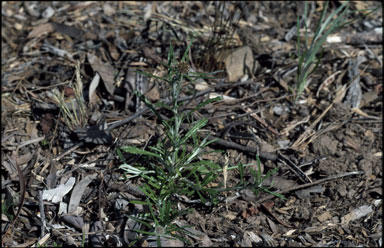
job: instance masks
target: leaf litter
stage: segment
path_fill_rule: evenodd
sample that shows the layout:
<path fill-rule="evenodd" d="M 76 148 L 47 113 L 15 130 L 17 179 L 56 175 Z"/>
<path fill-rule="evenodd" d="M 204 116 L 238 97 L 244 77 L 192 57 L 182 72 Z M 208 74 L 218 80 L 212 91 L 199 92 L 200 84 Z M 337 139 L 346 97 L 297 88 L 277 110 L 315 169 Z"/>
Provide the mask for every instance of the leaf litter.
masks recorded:
<path fill-rule="evenodd" d="M 152 101 L 168 100 L 169 89 L 157 80 L 140 77 L 138 70 L 160 75 L 164 73 L 169 44 L 174 44 L 176 56 L 183 54 L 188 39 L 194 35 L 195 41 L 191 48 L 191 70 L 210 72 L 221 70 L 213 79 L 185 82 L 183 96 L 191 109 L 208 97 L 220 95 L 224 98 L 222 102 L 206 105 L 195 118 L 206 117 L 209 121 L 205 131 L 219 138 L 216 147 L 227 151 L 229 167 L 239 164 L 256 164 L 254 153 L 260 153 L 264 173 L 278 166 L 278 174 L 264 182 L 285 195 L 285 201 L 270 195 L 255 195 L 245 191 L 225 195 L 229 200 L 212 209 L 185 196 L 178 198 L 180 208 L 193 206 L 195 214 L 189 213 L 178 220 L 179 225 L 192 225 L 184 242 L 161 238 L 162 245 L 183 246 L 251 246 L 257 244 L 267 245 L 344 246 L 380 246 L 382 242 L 382 202 L 376 199 L 382 182 L 382 43 L 378 34 L 382 18 L 381 10 L 364 17 L 364 10 L 377 7 L 374 2 L 367 2 L 367 7 L 359 2 L 351 3 L 352 17 L 357 20 L 336 34 L 325 43 L 320 64 L 298 103 L 294 104 L 291 89 L 295 85 L 296 51 L 296 27 L 298 3 L 286 2 L 284 8 L 277 2 L 224 3 L 216 2 L 93 2 L 75 3 L 53 2 L 8 2 L 2 5 L 2 142 L 2 221 L 2 245 L 9 246 L 37 244 L 51 246 L 55 244 L 81 246 L 83 233 L 85 243 L 97 246 L 124 246 L 128 245 L 157 246 L 157 242 L 150 238 L 134 241 L 139 235 L 131 229 L 144 227 L 139 221 L 144 209 L 130 200 L 144 200 L 139 181 L 123 181 L 123 171 L 117 169 L 122 162 L 115 152 L 118 147 L 134 144 L 140 148 L 154 145 L 164 134 L 157 119 L 140 104 L 133 91 L 139 90 Z M 61 93 L 72 114 L 77 115 L 78 105 L 73 105 L 76 80 L 81 80 L 83 101 L 87 104 L 86 119 L 75 128 L 69 127 L 57 103 L 50 97 L 55 91 Z M 226 187 L 237 184 L 240 176 L 233 170 L 226 170 Z M 311 8 L 312 22 L 316 22 L 323 4 L 313 2 Z M 293 165 L 310 180 L 305 184 L 289 166 Z M 91 117 L 94 112 L 101 113 L 102 120 L 97 125 Z M 220 156 L 209 154 L 209 159 L 225 165 Z M 224 136 L 219 135 L 234 122 L 238 123 Z M 141 157 L 123 155 L 123 160 L 134 161 Z M 39 214 L 38 205 L 43 206 L 44 215 Z M 40 232 L 45 222 L 47 235 Z M 40 189 L 45 193 L 41 199 L 37 196 Z M 254 180 L 246 170 L 246 180 Z M 285 162 L 279 159 L 278 152 L 285 157 Z M 84 166 L 84 159 L 94 166 Z M 22 181 L 26 182 L 24 195 L 22 188 Z M 77 72 L 76 61 L 81 63 Z"/>

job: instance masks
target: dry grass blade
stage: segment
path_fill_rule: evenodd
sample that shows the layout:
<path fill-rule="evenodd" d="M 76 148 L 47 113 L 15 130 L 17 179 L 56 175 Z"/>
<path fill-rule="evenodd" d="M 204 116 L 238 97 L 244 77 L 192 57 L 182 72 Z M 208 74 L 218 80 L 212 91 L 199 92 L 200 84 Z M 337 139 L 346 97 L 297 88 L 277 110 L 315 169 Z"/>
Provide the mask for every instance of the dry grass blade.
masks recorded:
<path fill-rule="evenodd" d="M 10 234 L 11 228 L 12 230 L 15 226 L 16 221 L 20 214 L 22 208 L 24 204 L 26 189 L 26 182 L 25 178 L 17 161 L 17 159 L 18 149 L 12 153 L 12 158 L 8 157 L 9 161 L 13 164 L 13 166 L 17 168 L 18 175 L 19 179 L 20 191 L 20 200 L 16 214 L 10 226 L 9 225 L 7 229 L 5 232 L 5 236 L 10 237 L 7 235 L 11 235 L 12 238 L 12 234 Z"/>
<path fill-rule="evenodd" d="M 60 93 L 57 89 L 53 94 L 52 99 L 59 107 L 64 119 L 65 124 L 72 130 L 80 127 L 84 127 L 87 123 L 88 118 L 87 109 L 83 95 L 83 85 L 80 73 L 80 63 L 81 62 L 77 61 L 76 66 L 76 71 L 75 73 L 76 77 L 76 81 L 74 85 L 74 99 L 71 99 L 70 103 L 67 102 L 64 96 L 64 91 Z"/>
<path fill-rule="evenodd" d="M 199 66 L 203 68 L 206 71 L 224 70 L 224 65 L 217 62 L 222 60 L 224 53 L 227 48 L 232 48 L 240 43 L 235 37 L 237 33 L 237 27 L 240 20 L 243 14 L 243 10 L 245 3 L 239 3 L 231 8 L 230 10 L 229 6 L 229 2 L 221 1 L 214 2 L 215 12 L 215 18 L 211 26 L 211 32 L 212 34 L 208 40 L 207 45 L 203 54 L 204 54 L 199 63 Z"/>

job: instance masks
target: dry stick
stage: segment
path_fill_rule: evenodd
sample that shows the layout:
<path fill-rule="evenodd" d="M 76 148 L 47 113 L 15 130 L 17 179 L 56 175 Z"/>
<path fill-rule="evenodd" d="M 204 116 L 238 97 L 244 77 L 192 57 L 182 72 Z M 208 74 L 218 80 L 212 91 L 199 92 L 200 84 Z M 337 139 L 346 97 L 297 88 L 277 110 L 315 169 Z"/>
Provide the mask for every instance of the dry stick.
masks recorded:
<path fill-rule="evenodd" d="M 300 180 L 304 183 L 310 183 L 312 182 L 310 178 L 294 163 L 288 158 L 278 151 L 279 161 L 281 162 L 289 168 L 293 173 L 297 175 Z"/>
<path fill-rule="evenodd" d="M 23 207 L 25 199 L 26 187 L 25 178 L 18 163 L 17 159 L 18 149 L 17 148 L 15 153 L 14 151 L 12 155 L 12 160 L 8 155 L 8 159 L 17 170 L 19 179 L 20 191 L 20 201 L 19 203 L 17 212 L 13 220 L 11 225 L 12 227 L 13 228 L 18 217 L 20 214 L 22 206 Z M 10 230 L 10 226 L 8 226 L 8 228 L 5 233 L 7 234 Z"/>
<path fill-rule="evenodd" d="M 248 82 L 230 83 L 219 83 L 214 87 L 214 89 L 209 89 L 204 91 L 199 92 L 191 96 L 184 97 L 179 99 L 178 101 L 185 101 L 189 100 L 205 95 L 214 91 L 214 90 L 215 89 L 219 89 L 229 87 L 233 88 L 238 86 L 250 84 L 255 83 L 252 81 L 246 81 Z M 109 131 L 113 129 L 121 126 L 129 122 L 143 114 L 150 109 L 146 106 L 144 106 L 144 108 L 138 112 L 135 113 L 135 114 L 124 119 L 116 122 L 110 125 L 109 126 L 106 131 Z M 168 104 L 172 101 L 168 100 L 167 100 L 163 103 Z"/>
<path fill-rule="evenodd" d="M 214 144 L 215 143 L 224 146 L 227 148 L 236 149 L 241 151 L 250 153 L 255 154 L 257 154 L 257 148 L 248 146 L 245 146 L 229 141 L 216 137 L 212 136 L 210 136 L 209 135 L 208 140 L 215 140 Z M 276 161 L 278 157 L 277 154 L 273 153 L 259 151 L 259 157 L 264 159 L 269 160 Z"/>
<path fill-rule="evenodd" d="M 85 142 L 81 141 L 80 142 L 72 146 L 65 151 L 61 154 L 52 159 L 52 161 L 58 161 L 64 157 L 64 156 L 80 147 L 85 144 L 83 143 Z"/>
<path fill-rule="evenodd" d="M 31 140 L 26 140 L 28 141 L 23 142 L 19 145 L 18 145 L 17 149 L 19 149 L 25 146 L 35 143 L 37 143 L 45 139 L 45 136 L 41 136 L 43 137 L 39 137 Z"/>
<path fill-rule="evenodd" d="M 137 118 L 150 109 L 146 106 L 144 106 L 143 109 L 128 117 L 122 120 L 116 122 L 110 125 L 109 126 L 106 131 L 109 131 L 113 129 L 123 125 Z M 213 91 L 213 89 L 209 89 L 198 93 L 191 96 L 181 98 L 177 101 L 185 101 L 193 99 L 209 93 Z M 163 103 L 168 104 L 172 101 L 169 100 L 167 100 Z"/>
<path fill-rule="evenodd" d="M 128 117 L 122 120 L 116 122 L 108 126 L 108 127 L 106 130 L 107 132 L 112 130 L 113 129 L 121 126 L 137 118 L 142 115 L 146 112 L 150 110 L 149 109 L 147 106 L 144 106 L 143 109 Z M 82 141 L 79 142 L 69 148 L 61 154 L 57 156 L 53 159 L 53 161 L 57 161 L 61 159 L 67 154 L 71 152 L 84 145 L 84 142 Z M 201 92 L 204 93 L 209 93 L 210 91 L 208 92 Z"/>
<path fill-rule="evenodd" d="M 42 190 L 39 190 L 38 193 L 39 204 L 40 216 L 42 224 L 41 229 L 41 238 L 43 238 L 45 236 L 46 222 L 45 214 L 44 209 L 43 197 L 43 193 Z"/>
<path fill-rule="evenodd" d="M 315 185 L 323 183 L 329 181 L 345 177 L 350 176 L 364 174 L 364 172 L 362 171 L 355 171 L 353 172 L 349 172 L 342 174 L 332 176 L 322 179 L 318 180 L 314 182 L 301 185 L 289 188 L 285 190 L 274 192 L 276 193 L 283 194 L 293 191 L 301 189 Z M 256 201 L 255 203 L 257 204 L 263 202 L 267 200 L 273 199 L 276 196 L 274 195 L 270 195 Z"/>
<path fill-rule="evenodd" d="M 306 129 L 299 137 L 294 143 L 294 144 L 290 147 L 294 149 L 298 147 L 306 140 L 310 137 L 310 131 L 314 130 L 314 128 L 317 124 L 325 115 L 333 106 L 335 104 L 332 102 L 314 122 L 307 128 Z"/>
<path fill-rule="evenodd" d="M 107 127 L 106 131 L 110 131 L 115 128 L 119 127 L 127 123 L 128 123 L 133 120 L 144 114 L 145 112 L 149 110 L 150 109 L 146 106 L 144 106 L 143 109 L 128 117 L 122 120 L 116 122 L 108 126 L 108 129 Z"/>
<path fill-rule="evenodd" d="M 177 101 L 185 101 L 205 95 L 214 91 L 214 89 L 218 89 L 228 87 L 236 87 L 242 85 L 250 84 L 254 82 L 241 82 L 239 83 L 219 83 L 212 89 L 207 90 L 199 92 L 191 96 L 181 98 Z M 125 124 L 137 118 L 142 115 L 150 109 L 146 106 L 144 106 L 143 109 L 128 117 L 122 120 L 115 122 L 112 124 L 110 124 L 106 130 L 107 132 L 112 130 Z M 58 161 L 64 157 L 64 156 L 80 147 L 84 145 L 84 141 L 80 141 L 74 145 L 69 148 L 61 154 L 57 156 L 52 160 L 54 161 Z M 166 103 L 170 103 L 170 99 L 164 102 Z"/>

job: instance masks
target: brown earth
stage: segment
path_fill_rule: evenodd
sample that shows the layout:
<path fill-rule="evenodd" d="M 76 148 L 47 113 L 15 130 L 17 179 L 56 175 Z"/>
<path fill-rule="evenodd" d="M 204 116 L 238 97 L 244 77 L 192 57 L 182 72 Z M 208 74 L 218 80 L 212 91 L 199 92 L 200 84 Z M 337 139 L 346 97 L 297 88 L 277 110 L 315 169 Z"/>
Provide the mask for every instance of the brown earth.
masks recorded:
<path fill-rule="evenodd" d="M 257 169 L 254 151 L 259 147 L 263 171 L 279 168 L 276 175 L 264 182 L 269 186 L 273 178 L 272 190 L 282 193 L 287 199 L 283 200 L 266 193 L 256 196 L 248 190 L 227 193 L 226 200 L 213 207 L 190 203 L 194 198 L 180 201 L 181 207 L 193 209 L 191 213 L 178 219 L 177 223 L 191 225 L 192 235 L 186 236 L 193 246 L 382 246 L 382 79 L 382 5 L 377 2 L 352 2 L 348 20 L 356 20 L 331 35 L 339 38 L 339 42 L 325 42 L 321 60 L 303 94 L 296 103 L 292 94 L 296 80 L 297 56 L 296 46 L 298 37 L 294 31 L 298 14 L 303 14 L 304 2 L 245 2 L 241 3 L 183 2 L 2 2 L 2 97 L 1 101 L 2 163 L 2 246 L 29 246 L 39 242 L 45 246 L 82 246 L 82 235 L 87 246 L 127 246 L 136 239 L 132 219 L 133 212 L 142 210 L 128 202 L 133 199 L 144 199 L 135 180 L 120 180 L 124 173 L 119 167 L 122 163 L 115 152 L 116 148 L 126 144 L 144 147 L 162 132 L 159 121 L 149 112 L 135 115 L 143 106 L 132 91 L 139 90 L 151 101 L 163 101 L 170 92 L 158 81 L 143 77 L 135 71 L 141 69 L 157 75 L 164 75 L 165 68 L 161 63 L 166 62 L 170 42 L 175 48 L 176 58 L 183 54 L 189 37 L 194 33 L 196 37 L 191 49 L 190 68 L 206 72 L 225 70 L 218 78 L 185 83 L 183 96 L 191 96 L 196 89 L 201 95 L 190 99 L 189 106 L 195 106 L 212 94 L 224 96 L 223 101 L 208 105 L 199 111 L 199 115 L 208 118 L 209 122 L 205 128 L 218 137 L 227 128 L 228 134 L 220 136 L 226 143 L 217 143 L 208 148 L 224 150 L 230 165 L 251 163 L 253 168 Z M 55 91 L 64 94 L 65 102 L 75 101 L 77 72 L 80 73 L 87 112 L 72 126 L 66 122 L 53 97 Z M 38 194 L 65 184 L 69 187 L 67 195 L 57 196 L 59 200 L 41 198 Z M 313 29 L 325 2 L 312 2 L 310 9 Z M 233 170 L 228 173 L 228 185 L 235 185 L 239 180 L 239 174 Z M 207 154 L 205 158 L 224 165 L 223 154 Z M 94 128 L 100 116 L 104 117 L 109 129 Z M 153 246 L 153 242 L 145 238 L 134 245 Z M 343 2 L 335 1 L 329 5 L 330 11 L 336 10 Z M 165 246 L 188 246 L 179 242 L 168 241 Z M 379 8 L 365 17 L 366 9 Z M 212 32 L 213 27 L 222 27 L 215 36 Z M 251 134 L 256 139 L 241 138 Z M 212 43 L 212 36 L 220 39 Z M 221 15 L 224 21 L 218 24 Z"/>

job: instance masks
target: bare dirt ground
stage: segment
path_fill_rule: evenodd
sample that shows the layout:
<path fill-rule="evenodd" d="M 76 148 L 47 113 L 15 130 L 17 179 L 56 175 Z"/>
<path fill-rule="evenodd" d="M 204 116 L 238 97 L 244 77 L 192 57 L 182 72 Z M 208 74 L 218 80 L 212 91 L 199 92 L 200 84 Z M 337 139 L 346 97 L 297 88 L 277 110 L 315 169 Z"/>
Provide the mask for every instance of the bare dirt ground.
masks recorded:
<path fill-rule="evenodd" d="M 170 42 L 174 45 L 176 57 L 183 54 L 191 34 L 196 37 L 191 48 L 190 68 L 197 71 L 225 70 L 218 78 L 185 83 L 183 94 L 189 96 L 200 93 L 188 103 L 193 107 L 214 94 L 223 96 L 223 100 L 199 110 L 199 116 L 208 118 L 207 130 L 228 143 L 215 143 L 209 149 L 218 148 L 226 152 L 209 158 L 223 166 L 227 155 L 229 164 L 248 163 L 256 164 L 255 153 L 258 146 L 264 173 L 278 167 L 271 190 L 280 192 L 288 199 L 284 200 L 264 193 L 257 196 L 245 190 L 224 195 L 228 199 L 211 208 L 190 199 L 180 201 L 181 208 L 192 208 L 191 213 L 179 218 L 178 222 L 190 225 L 192 234 L 186 237 L 193 246 L 320 246 L 327 247 L 382 246 L 382 123 L 383 117 L 382 78 L 382 5 L 378 2 L 351 2 L 348 20 L 356 20 L 334 34 L 336 42 L 325 41 L 321 60 L 302 96 L 295 104 L 291 89 L 296 83 L 297 57 L 297 36 L 295 31 L 297 16 L 303 13 L 303 2 L 244 2 L 220 4 L 211 2 L 56 2 L 2 2 L 1 152 L 2 246 L 15 247 L 31 246 L 39 242 L 44 246 L 126 246 L 130 245 L 153 246 L 153 242 L 132 232 L 135 224 L 129 216 L 139 210 L 129 200 L 142 199 L 137 180 L 122 180 L 123 172 L 119 167 L 122 163 L 116 153 L 116 148 L 128 144 L 143 148 L 159 134 L 158 121 L 149 111 L 131 118 L 143 108 L 133 92 L 138 90 L 154 103 L 169 97 L 169 91 L 158 81 L 142 77 L 136 71 L 140 69 L 162 76 Z M 80 74 L 83 85 L 83 101 L 87 110 L 72 127 L 68 124 L 54 99 L 54 92 L 64 93 L 65 102 L 73 104 L 76 89 L 74 85 Z M 319 18 L 324 2 L 314 2 L 310 7 L 313 27 Z M 227 184 L 236 184 L 239 174 L 230 170 Z M 334 0 L 329 7 L 330 11 L 337 9 L 342 3 Z M 109 129 L 96 123 L 101 115 Z M 379 9 L 365 17 L 364 9 Z M 188 246 L 181 242 L 163 245 Z M 221 61 L 218 55 L 218 50 L 225 57 Z M 212 37 L 222 38 L 212 42 Z M 254 139 L 244 139 L 251 134 Z"/>

